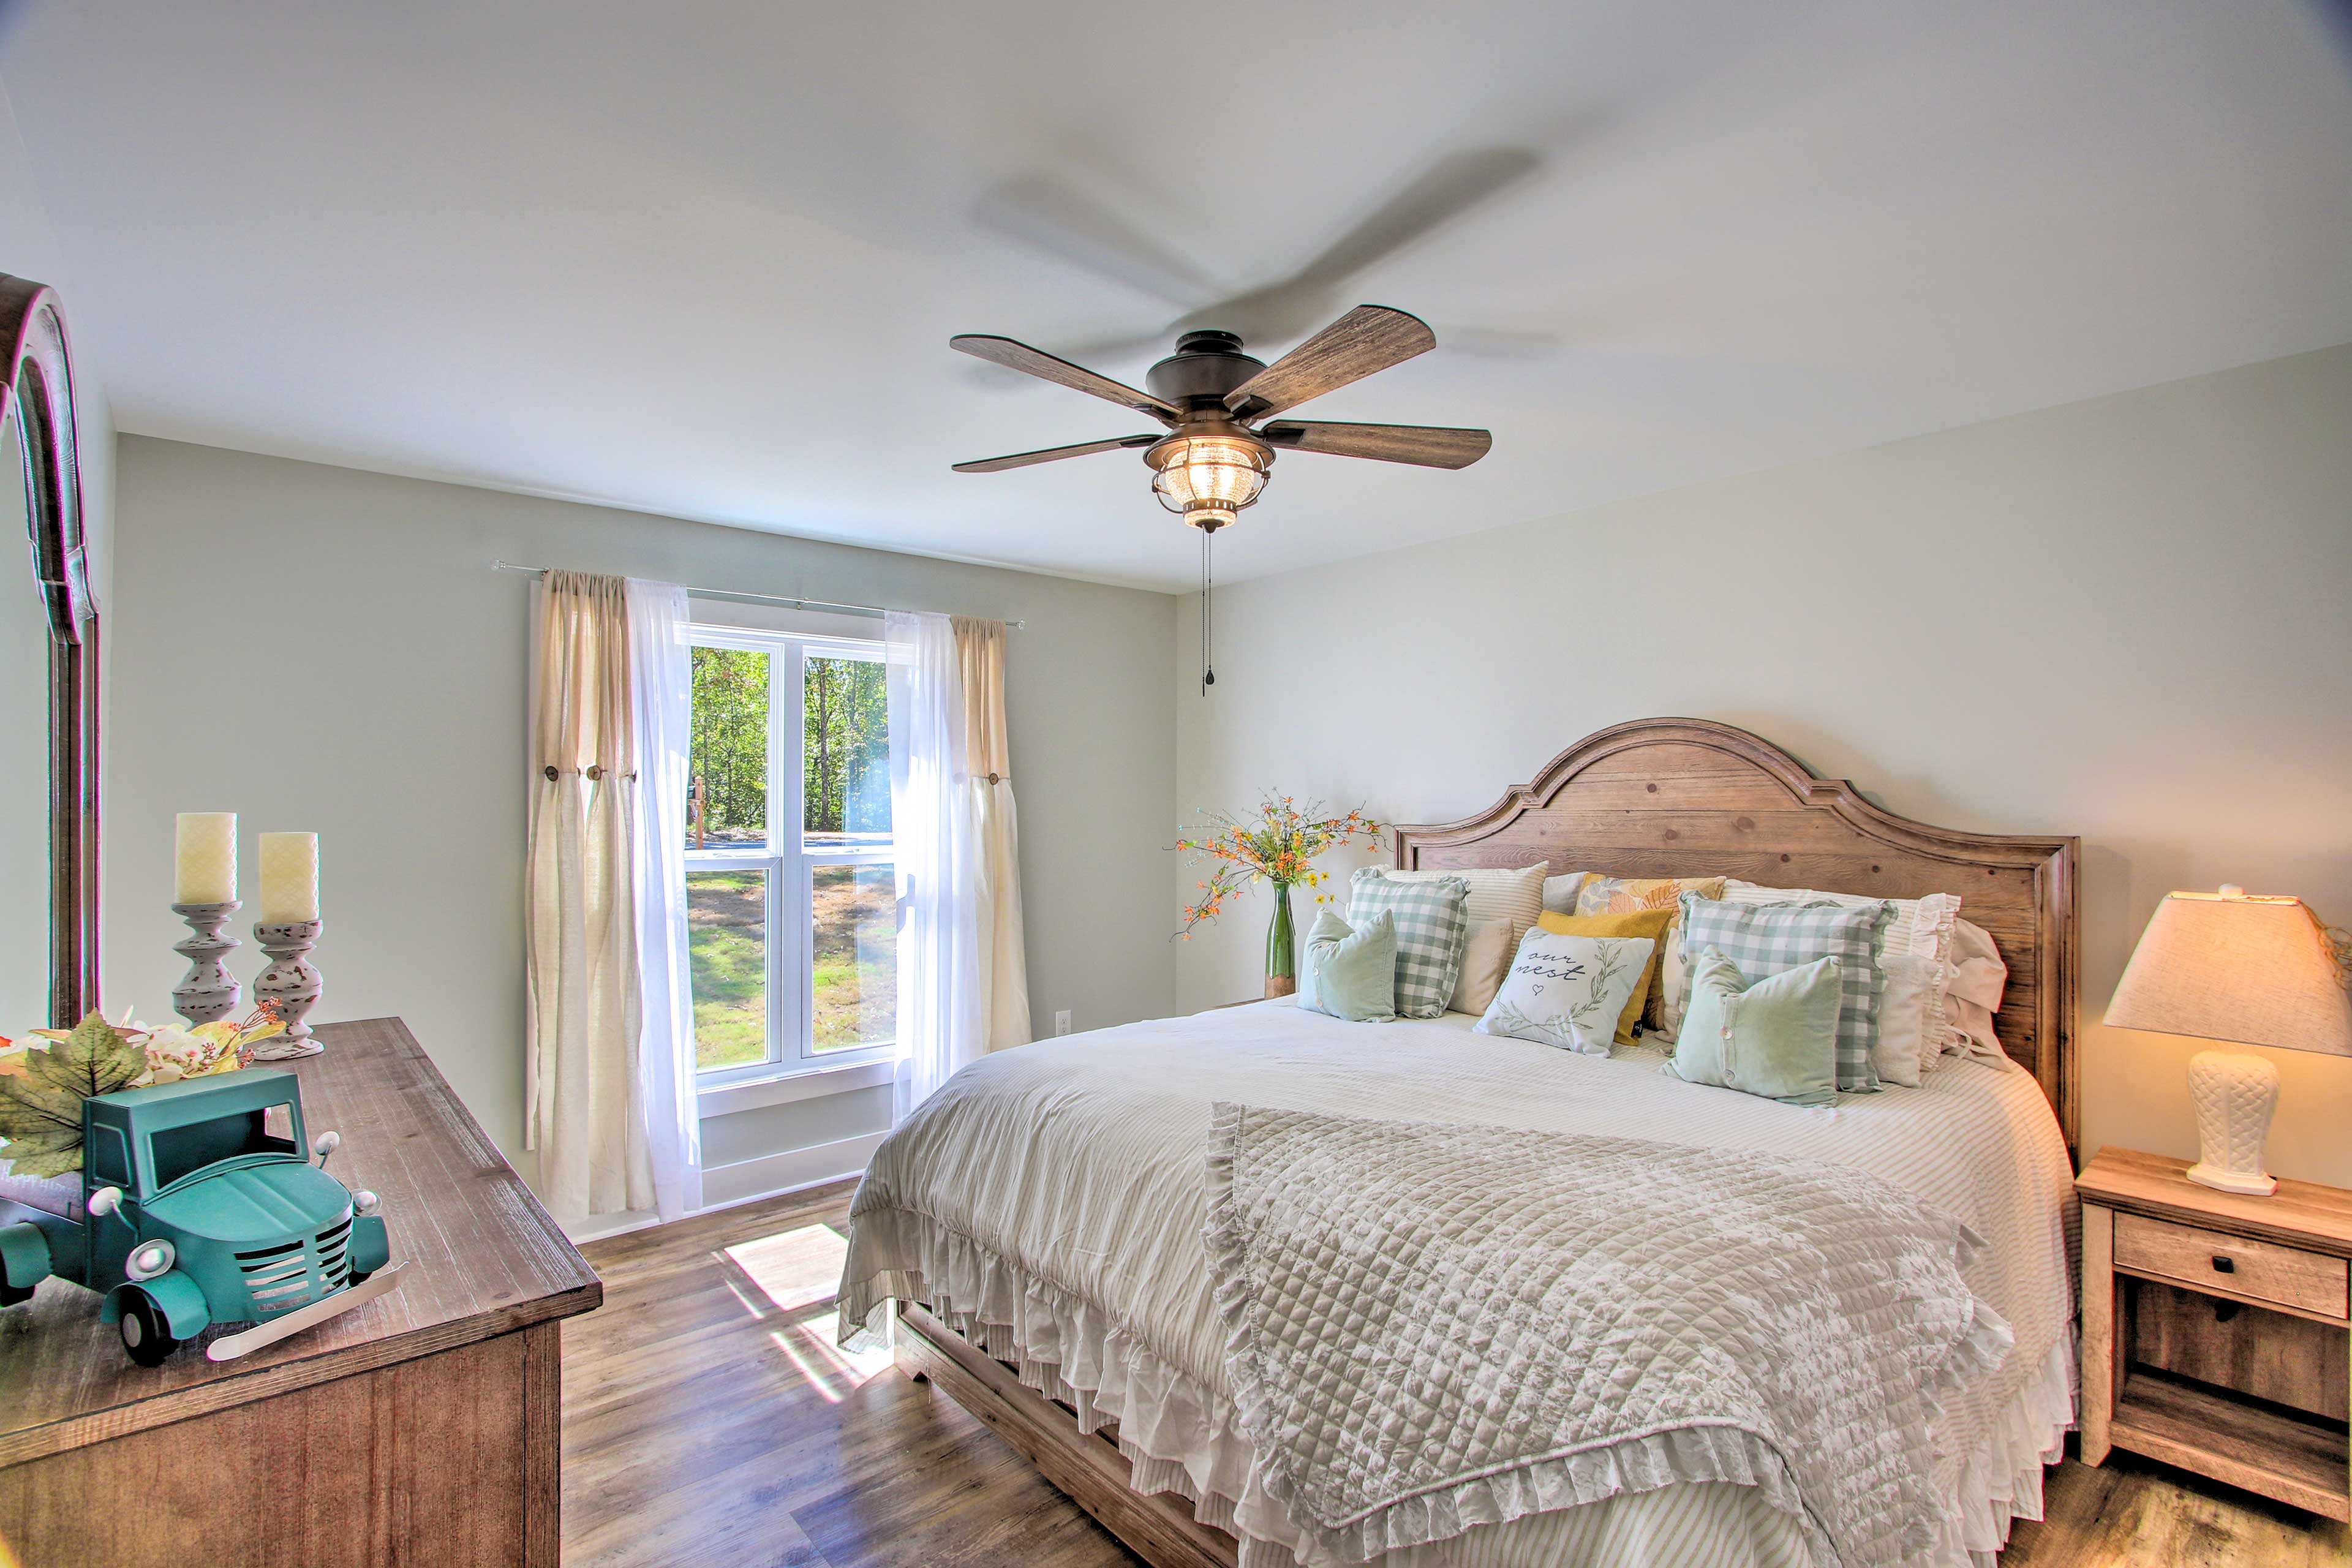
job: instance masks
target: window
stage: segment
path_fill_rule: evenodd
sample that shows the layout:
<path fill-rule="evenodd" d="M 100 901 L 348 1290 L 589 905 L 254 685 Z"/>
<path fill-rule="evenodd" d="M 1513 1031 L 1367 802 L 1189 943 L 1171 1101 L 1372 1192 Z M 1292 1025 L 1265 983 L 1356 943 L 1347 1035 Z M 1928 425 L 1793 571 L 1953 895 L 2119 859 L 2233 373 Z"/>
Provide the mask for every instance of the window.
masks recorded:
<path fill-rule="evenodd" d="M 99 1125 L 92 1128 L 87 1162 L 91 1179 L 97 1184 L 128 1187 L 132 1186 L 126 1142 L 121 1131 L 111 1126 Z"/>
<path fill-rule="evenodd" d="M 698 1069 L 706 1084 L 887 1056 L 895 1050 L 896 881 L 892 858 L 885 669 L 879 643 L 698 625 L 693 630 L 690 792 L 684 851 Z"/>

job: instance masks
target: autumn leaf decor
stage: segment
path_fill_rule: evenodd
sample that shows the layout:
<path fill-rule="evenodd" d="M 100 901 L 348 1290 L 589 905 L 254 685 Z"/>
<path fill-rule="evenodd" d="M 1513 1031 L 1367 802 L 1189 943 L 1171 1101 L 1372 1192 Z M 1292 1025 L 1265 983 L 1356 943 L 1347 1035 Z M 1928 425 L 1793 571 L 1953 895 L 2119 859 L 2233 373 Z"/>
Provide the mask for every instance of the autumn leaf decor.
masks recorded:
<path fill-rule="evenodd" d="M 148 1069 L 145 1053 L 95 1012 L 61 1040 L 11 1055 L 11 1072 L 0 1078 L 0 1138 L 13 1174 L 54 1178 L 79 1171 L 82 1162 L 82 1100 L 130 1087 Z"/>
<path fill-rule="evenodd" d="M 284 1031 L 274 1004 L 266 1004 L 242 1023 L 215 1022 L 184 1029 L 173 1025 L 151 1029 L 128 1021 L 117 1026 L 94 1011 L 72 1030 L 42 1029 L 15 1041 L 0 1037 L 0 1167 L 16 1175 L 58 1178 L 82 1169 L 83 1100 L 131 1088 L 237 1070 L 249 1064 L 252 1045 Z"/>
<path fill-rule="evenodd" d="M 1360 841 L 1377 847 L 1386 829 L 1358 808 L 1340 816 L 1325 816 L 1319 801 L 1299 808 L 1292 796 L 1264 796 L 1254 817 L 1202 812 L 1208 826 L 1195 837 L 1180 837 L 1174 847 L 1205 864 L 1208 875 L 1195 885 L 1202 896 L 1183 908 L 1184 924 L 1178 935 L 1188 940 L 1193 929 L 1221 914 L 1225 904 L 1254 881 L 1264 879 L 1274 887 L 1276 907 L 1266 945 L 1267 995 L 1287 994 L 1292 990 L 1295 961 L 1288 891 L 1296 885 L 1319 889 L 1329 878 L 1311 863 L 1328 850 Z M 1316 903 L 1329 902 L 1331 894 L 1317 892 Z"/>

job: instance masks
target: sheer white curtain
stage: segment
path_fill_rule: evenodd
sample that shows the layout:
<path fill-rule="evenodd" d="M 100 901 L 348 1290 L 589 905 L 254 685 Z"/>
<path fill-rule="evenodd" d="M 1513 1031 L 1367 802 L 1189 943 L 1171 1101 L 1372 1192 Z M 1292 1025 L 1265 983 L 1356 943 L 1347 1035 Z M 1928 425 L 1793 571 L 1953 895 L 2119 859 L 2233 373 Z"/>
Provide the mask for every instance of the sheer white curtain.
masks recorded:
<path fill-rule="evenodd" d="M 691 722 L 691 660 L 688 595 L 679 585 L 630 579 L 625 589 L 638 778 L 637 831 L 634 841 L 642 1032 L 638 1074 L 656 1211 L 666 1222 L 701 1208 L 701 1165 L 684 870 Z"/>
<path fill-rule="evenodd" d="M 977 904 L 985 883 L 967 794 L 966 725 L 961 671 L 953 623 L 945 615 L 893 611 L 885 619 L 893 838 L 900 912 L 898 957 L 897 1028 L 901 1049 L 895 1111 L 902 1119 L 959 1068 L 982 1055 L 985 1035 Z"/>

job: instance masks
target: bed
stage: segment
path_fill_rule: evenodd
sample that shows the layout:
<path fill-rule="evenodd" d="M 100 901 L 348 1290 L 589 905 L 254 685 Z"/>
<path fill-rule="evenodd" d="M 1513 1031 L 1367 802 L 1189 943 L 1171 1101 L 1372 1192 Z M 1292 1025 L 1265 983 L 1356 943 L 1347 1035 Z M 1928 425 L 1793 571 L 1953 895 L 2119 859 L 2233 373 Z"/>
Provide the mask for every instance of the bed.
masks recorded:
<path fill-rule="evenodd" d="M 1659 720 L 1618 726 L 1580 742 L 1483 815 L 1450 825 L 1397 830 L 1398 865 L 1418 869 L 1530 864 L 1642 877 L 1727 873 L 1754 881 L 1901 898 L 1951 891 L 1999 942 L 2011 977 L 1997 1028 L 2013 1068 L 1955 1060 L 1915 1089 L 1843 1098 L 1832 1115 L 1664 1079 L 1656 1046 L 1597 1058 L 1471 1032 L 1466 1016 L 1357 1026 L 1276 1002 L 1126 1026 L 998 1054 L 961 1073 L 878 1151 L 856 1202 L 842 1299 L 845 1323 L 895 1321 L 899 1360 L 983 1418 L 1149 1563 L 1267 1568 L 1321 1558 L 1256 1486 L 1226 1381 L 1204 1247 L 1203 1132 L 1216 1100 L 1378 1118 L 1609 1134 L 1858 1165 L 1955 1215 L 1988 1241 L 1965 1268 L 1969 1286 L 2014 1329 L 2015 1354 L 1953 1393 L 1937 1426 L 1936 1483 L 1948 1496 L 1932 1561 L 1990 1562 L 2015 1517 L 2039 1517 L 2042 1465 L 2055 1458 L 2074 1411 L 2074 840 L 1955 833 L 1895 818 L 1752 735 L 1703 721 Z M 1381 1559 L 1395 1568 L 1433 1563 L 1806 1563 L 1815 1557 L 1793 1522 L 1746 1486 L 1680 1483 L 1491 1525 Z"/>

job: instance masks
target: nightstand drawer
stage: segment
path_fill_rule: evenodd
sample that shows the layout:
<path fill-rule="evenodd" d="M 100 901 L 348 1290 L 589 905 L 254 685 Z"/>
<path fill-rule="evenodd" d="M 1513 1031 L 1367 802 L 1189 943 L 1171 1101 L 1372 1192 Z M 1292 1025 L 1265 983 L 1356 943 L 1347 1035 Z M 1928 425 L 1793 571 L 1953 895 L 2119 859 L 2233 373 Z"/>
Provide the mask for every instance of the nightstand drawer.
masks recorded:
<path fill-rule="evenodd" d="M 2212 1287 L 2251 1298 L 2343 1320 L 2347 1317 L 2347 1260 L 2121 1212 L 2114 1218 L 2113 1257 L 2116 1268 L 2164 1277 L 2192 1287 Z"/>

